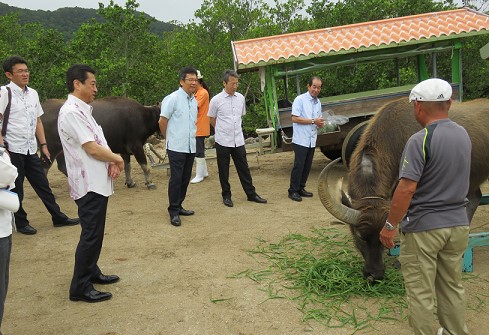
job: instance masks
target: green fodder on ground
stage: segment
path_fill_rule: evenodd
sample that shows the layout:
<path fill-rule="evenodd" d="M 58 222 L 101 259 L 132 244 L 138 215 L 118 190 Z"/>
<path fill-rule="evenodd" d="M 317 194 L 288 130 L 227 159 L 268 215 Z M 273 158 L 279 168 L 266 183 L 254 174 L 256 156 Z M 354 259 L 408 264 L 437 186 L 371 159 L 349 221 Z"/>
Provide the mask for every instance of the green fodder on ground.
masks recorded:
<path fill-rule="evenodd" d="M 276 243 L 260 240 L 258 246 L 249 252 L 264 268 L 244 271 L 232 276 L 236 278 L 247 277 L 263 285 L 262 289 L 267 291 L 270 299 L 282 298 L 296 302 L 304 315 L 304 321 L 314 320 L 329 327 L 340 327 L 351 326 L 353 332 L 369 327 L 374 331 L 376 321 L 401 320 L 407 315 L 405 296 L 401 273 L 391 265 L 396 259 L 392 257 L 386 260 L 386 274 L 384 280 L 369 284 L 362 276 L 363 260 L 353 246 L 350 236 L 330 227 L 326 229 L 314 229 L 309 236 L 298 234 L 289 234 Z"/>

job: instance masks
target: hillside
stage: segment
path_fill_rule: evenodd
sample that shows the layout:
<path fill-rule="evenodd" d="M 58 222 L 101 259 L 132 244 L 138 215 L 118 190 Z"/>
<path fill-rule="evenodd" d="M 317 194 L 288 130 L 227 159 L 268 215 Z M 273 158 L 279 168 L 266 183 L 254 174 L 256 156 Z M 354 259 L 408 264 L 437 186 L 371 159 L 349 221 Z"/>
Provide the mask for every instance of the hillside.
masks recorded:
<path fill-rule="evenodd" d="M 52 28 L 62 32 L 66 39 L 70 39 L 73 33 L 84 23 L 93 18 L 101 23 L 104 19 L 98 14 L 96 9 L 89 9 L 77 7 L 67 7 L 58 9 L 54 11 L 44 10 L 35 10 L 25 9 L 7 5 L 7 4 L 0 2 L 0 16 L 1 16 L 11 13 L 18 13 L 20 23 L 39 23 L 49 28 Z M 172 24 L 159 21 L 156 21 L 150 24 L 150 31 L 159 37 L 163 32 L 172 30 L 176 27 Z"/>

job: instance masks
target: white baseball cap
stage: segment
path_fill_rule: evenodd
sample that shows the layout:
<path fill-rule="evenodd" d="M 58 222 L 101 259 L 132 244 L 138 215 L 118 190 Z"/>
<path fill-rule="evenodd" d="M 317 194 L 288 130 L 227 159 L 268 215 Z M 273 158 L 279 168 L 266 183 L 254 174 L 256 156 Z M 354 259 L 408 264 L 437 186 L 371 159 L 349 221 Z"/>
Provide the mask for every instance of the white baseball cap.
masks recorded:
<path fill-rule="evenodd" d="M 446 81 L 438 78 L 432 78 L 423 81 L 416 85 L 411 91 L 409 97 L 409 102 L 416 101 L 446 101 L 450 100 L 452 93 L 452 88 L 450 84 Z"/>
<path fill-rule="evenodd" d="M 203 77 L 200 71 L 199 70 L 195 70 L 197 71 L 197 79 L 203 79 Z"/>

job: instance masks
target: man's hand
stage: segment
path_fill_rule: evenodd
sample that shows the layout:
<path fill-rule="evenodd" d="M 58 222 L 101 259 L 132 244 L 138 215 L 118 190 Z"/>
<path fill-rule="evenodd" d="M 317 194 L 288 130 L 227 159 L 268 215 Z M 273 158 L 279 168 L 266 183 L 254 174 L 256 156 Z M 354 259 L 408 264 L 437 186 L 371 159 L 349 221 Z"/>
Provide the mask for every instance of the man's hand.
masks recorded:
<path fill-rule="evenodd" d="M 50 157 L 50 153 L 48 149 L 47 144 L 46 146 L 45 144 L 41 146 L 41 160 L 46 163 L 50 165 L 52 164 L 51 158 Z"/>
<path fill-rule="evenodd" d="M 324 125 L 325 121 L 321 116 L 320 118 L 316 118 L 315 120 L 315 124 L 316 124 L 318 128 L 322 128 Z"/>
<path fill-rule="evenodd" d="M 112 162 L 109 163 L 108 175 L 113 179 L 115 179 L 119 177 L 121 173 L 121 171 L 116 163 Z"/>
<path fill-rule="evenodd" d="M 388 230 L 384 227 L 381 231 L 380 234 L 380 240 L 381 242 L 384 246 L 385 247 L 389 249 L 394 247 L 395 246 L 394 239 L 397 233 L 397 229 L 395 230 L 390 231 Z"/>

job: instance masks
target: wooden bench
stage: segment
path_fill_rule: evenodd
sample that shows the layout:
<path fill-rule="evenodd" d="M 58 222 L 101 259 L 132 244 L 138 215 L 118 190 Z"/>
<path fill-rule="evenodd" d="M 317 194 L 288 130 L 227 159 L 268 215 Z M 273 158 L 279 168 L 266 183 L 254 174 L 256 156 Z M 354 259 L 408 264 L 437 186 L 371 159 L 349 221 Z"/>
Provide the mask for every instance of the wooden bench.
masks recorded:
<path fill-rule="evenodd" d="M 270 140 L 270 145 L 271 151 L 273 154 L 275 147 L 275 130 L 272 126 L 268 128 L 260 128 L 256 129 L 256 133 L 258 137 L 259 147 L 259 154 L 263 156 L 264 150 L 264 141 L 268 136 Z"/>

